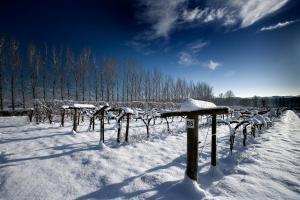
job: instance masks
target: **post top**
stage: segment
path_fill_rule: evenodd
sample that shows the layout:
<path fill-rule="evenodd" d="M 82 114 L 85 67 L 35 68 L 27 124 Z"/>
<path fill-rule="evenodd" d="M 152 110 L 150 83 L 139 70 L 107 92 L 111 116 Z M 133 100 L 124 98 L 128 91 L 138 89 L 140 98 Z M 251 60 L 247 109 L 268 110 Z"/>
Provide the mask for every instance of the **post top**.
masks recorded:
<path fill-rule="evenodd" d="M 161 117 L 165 117 L 180 116 L 187 116 L 204 115 L 221 114 L 228 114 L 229 108 L 227 107 L 214 107 L 210 108 L 201 108 L 196 110 L 188 111 L 179 111 L 181 110 L 175 111 L 165 112 L 161 113 Z"/>
<path fill-rule="evenodd" d="M 214 103 L 206 101 L 191 99 L 193 98 L 187 98 L 181 105 L 180 110 L 174 111 L 163 112 L 161 113 L 161 117 L 181 116 L 195 116 L 202 115 L 221 114 L 226 114 L 229 112 L 229 108 L 227 107 L 219 107 L 214 104 Z"/>

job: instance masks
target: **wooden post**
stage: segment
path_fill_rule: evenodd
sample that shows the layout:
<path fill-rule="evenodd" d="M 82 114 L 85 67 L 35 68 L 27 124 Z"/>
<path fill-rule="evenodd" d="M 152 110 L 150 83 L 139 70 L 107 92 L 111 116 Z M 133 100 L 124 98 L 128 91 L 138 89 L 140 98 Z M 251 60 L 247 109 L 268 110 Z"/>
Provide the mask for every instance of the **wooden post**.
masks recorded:
<path fill-rule="evenodd" d="M 256 130 L 255 125 L 252 125 L 251 128 L 251 133 L 254 138 L 255 136 L 255 132 Z"/>
<path fill-rule="evenodd" d="M 166 119 L 168 134 L 170 131 L 169 123 L 167 117 L 165 117 L 165 121 Z"/>
<path fill-rule="evenodd" d="M 61 115 L 61 126 L 64 127 L 64 123 L 65 113 L 65 109 L 63 109 Z"/>
<path fill-rule="evenodd" d="M 219 114 L 227 114 L 228 112 L 228 108 L 226 107 L 216 107 L 218 108 L 202 109 L 190 111 L 185 111 L 171 112 L 161 113 L 161 117 L 187 116 L 187 122 L 186 120 L 187 130 L 187 164 L 186 175 L 193 180 L 197 181 L 198 177 L 198 127 L 199 121 L 198 116 L 201 115 L 212 115 L 212 133 L 211 160 L 211 164 L 216 167 L 216 115 Z"/>
<path fill-rule="evenodd" d="M 103 142 L 104 144 L 104 111 L 101 111 L 100 124 L 100 142 Z"/>
<path fill-rule="evenodd" d="M 126 113 L 122 114 L 119 118 L 117 122 L 118 126 L 117 138 L 117 142 L 120 143 L 121 130 L 121 126 L 122 120 L 125 115 L 125 114 Z"/>
<path fill-rule="evenodd" d="M 125 141 L 128 142 L 128 136 L 129 128 L 129 124 L 130 114 L 127 114 L 127 118 L 126 129 L 125 137 Z"/>
<path fill-rule="evenodd" d="M 118 120 L 117 125 L 118 125 L 117 136 L 117 142 L 120 143 L 121 127 L 121 120 Z"/>
<path fill-rule="evenodd" d="M 76 108 L 74 108 L 73 124 L 73 131 L 77 132 L 77 127 L 78 123 L 77 119 L 78 109 Z"/>
<path fill-rule="evenodd" d="M 79 114 L 77 110 L 77 117 L 76 115 L 77 119 L 77 125 L 79 125 L 80 119 L 80 111 Z"/>
<path fill-rule="evenodd" d="M 211 164 L 212 166 L 216 166 L 217 161 L 216 154 L 217 149 L 216 142 L 216 114 L 213 114 L 212 117 L 212 135 L 211 150 Z"/>
<path fill-rule="evenodd" d="M 29 113 L 29 121 L 32 122 L 33 114 L 33 110 L 30 110 Z"/>
<path fill-rule="evenodd" d="M 92 128 L 94 132 L 95 126 L 95 117 L 93 115 L 92 120 Z"/>
<path fill-rule="evenodd" d="M 196 115 L 190 115 L 188 116 L 187 117 L 187 164 L 186 173 L 188 177 L 196 181 L 198 181 L 198 116 Z"/>
<path fill-rule="evenodd" d="M 104 144 L 104 114 L 103 116 L 101 126 L 102 134 L 101 132 L 102 136 L 102 141 Z"/>
<path fill-rule="evenodd" d="M 247 130 L 246 126 L 244 127 L 243 128 L 243 146 L 246 146 L 247 134 Z"/>

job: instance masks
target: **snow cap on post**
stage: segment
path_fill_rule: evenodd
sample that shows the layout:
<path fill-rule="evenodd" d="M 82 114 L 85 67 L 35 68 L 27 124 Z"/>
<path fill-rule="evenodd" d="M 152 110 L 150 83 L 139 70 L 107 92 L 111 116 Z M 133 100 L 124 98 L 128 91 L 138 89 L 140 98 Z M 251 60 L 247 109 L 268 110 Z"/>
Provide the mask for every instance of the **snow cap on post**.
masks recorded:
<path fill-rule="evenodd" d="M 74 107 L 77 108 L 88 108 L 92 109 L 96 107 L 95 106 L 91 104 L 74 104 Z"/>
<path fill-rule="evenodd" d="M 125 113 L 130 114 L 134 114 L 134 112 L 131 108 L 127 107 L 125 107 L 124 110 Z"/>
<path fill-rule="evenodd" d="M 189 98 L 185 100 L 181 105 L 180 111 L 193 111 L 205 108 L 215 108 L 216 106 L 215 104 L 207 101 L 197 100 L 190 98 Z"/>

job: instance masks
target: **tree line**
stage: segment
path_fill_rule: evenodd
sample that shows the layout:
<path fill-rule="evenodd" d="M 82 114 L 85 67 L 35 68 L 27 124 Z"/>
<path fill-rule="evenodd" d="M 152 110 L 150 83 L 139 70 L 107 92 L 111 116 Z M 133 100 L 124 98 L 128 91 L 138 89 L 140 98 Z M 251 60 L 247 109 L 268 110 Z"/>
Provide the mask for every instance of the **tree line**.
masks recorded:
<path fill-rule="evenodd" d="M 95 52 L 89 48 L 83 48 L 79 53 L 75 53 L 74 49 L 65 46 L 49 45 L 46 43 L 39 45 L 31 43 L 23 47 L 18 40 L 14 38 L 9 38 L 2 34 L 0 37 L 0 109 L 2 110 L 9 107 L 13 110 L 31 105 L 33 99 L 42 99 L 49 101 L 56 99 L 64 100 L 87 101 L 105 101 L 109 102 L 118 101 L 148 101 L 165 102 L 167 101 L 178 102 L 185 98 L 190 97 L 198 99 L 211 99 L 213 96 L 213 88 L 208 84 L 204 82 L 194 82 L 179 78 L 174 78 L 164 74 L 159 69 L 147 69 L 134 61 L 128 60 L 122 63 L 118 63 L 116 59 L 110 56 L 103 56 L 99 57 Z"/>

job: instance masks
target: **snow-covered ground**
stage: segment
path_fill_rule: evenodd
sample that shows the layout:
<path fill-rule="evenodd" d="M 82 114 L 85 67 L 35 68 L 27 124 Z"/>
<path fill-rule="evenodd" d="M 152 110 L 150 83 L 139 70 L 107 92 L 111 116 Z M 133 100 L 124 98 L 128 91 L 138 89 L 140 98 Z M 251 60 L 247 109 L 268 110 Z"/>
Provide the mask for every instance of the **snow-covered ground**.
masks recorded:
<path fill-rule="evenodd" d="M 71 122 L 67 122 L 65 127 L 60 127 L 59 123 L 53 124 L 29 124 L 25 117 L 16 117 L 0 118 L 0 199 L 144 199 L 199 199 L 200 197 L 218 199 L 300 199 L 300 118 L 292 111 L 287 111 L 273 126 L 254 139 L 249 135 L 247 147 L 243 147 L 240 134 L 238 133 L 232 156 L 229 152 L 229 131 L 227 126 L 218 126 L 217 130 L 218 158 L 218 165 L 215 169 L 210 168 L 210 144 L 211 130 L 205 127 L 199 130 L 199 137 L 201 142 L 199 146 L 199 187 L 206 192 L 202 194 L 197 186 L 184 177 L 186 154 L 186 134 L 184 124 L 179 118 L 169 125 L 173 133 L 168 133 L 166 124 L 157 120 L 155 125 L 150 126 L 150 138 L 146 139 L 146 128 L 141 121 L 130 121 L 129 144 L 116 142 L 116 131 L 113 124 L 105 124 L 105 146 L 99 147 L 99 121 L 94 132 L 87 132 L 88 122 L 80 126 L 77 134 L 73 135 L 71 131 Z"/>

